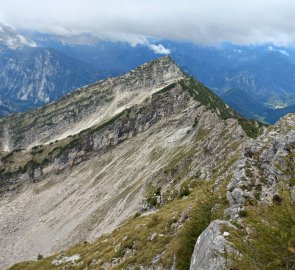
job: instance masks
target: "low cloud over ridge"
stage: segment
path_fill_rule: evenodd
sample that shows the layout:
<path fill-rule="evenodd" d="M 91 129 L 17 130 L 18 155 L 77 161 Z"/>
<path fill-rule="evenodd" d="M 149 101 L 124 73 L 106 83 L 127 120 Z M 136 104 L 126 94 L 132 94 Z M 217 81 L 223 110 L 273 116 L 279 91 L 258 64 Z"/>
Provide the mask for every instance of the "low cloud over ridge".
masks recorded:
<path fill-rule="evenodd" d="M 209 0 L 205 1 L 197 0 L 88 0 L 41 0 L 0 0 L 0 21 L 7 23 L 17 28 L 32 29 L 44 32 L 66 35 L 85 33 L 91 33 L 96 36 L 107 35 L 111 38 L 119 39 L 120 35 L 132 43 L 132 39 L 138 36 L 164 38 L 180 40 L 186 40 L 204 44 L 214 44 L 226 41 L 242 44 L 267 43 L 273 43 L 279 45 L 293 45 L 295 41 L 295 30 L 293 21 L 295 17 L 295 0 L 242 0 L 238 1 L 230 0 Z M 161 53 L 170 53 L 163 47 L 158 46 L 150 48 Z"/>

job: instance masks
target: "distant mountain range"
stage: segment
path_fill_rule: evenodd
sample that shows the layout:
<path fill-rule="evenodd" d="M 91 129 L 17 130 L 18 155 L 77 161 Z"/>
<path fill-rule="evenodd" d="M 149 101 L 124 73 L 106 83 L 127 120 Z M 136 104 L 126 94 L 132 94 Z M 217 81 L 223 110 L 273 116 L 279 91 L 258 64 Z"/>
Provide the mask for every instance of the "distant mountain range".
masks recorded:
<path fill-rule="evenodd" d="M 54 100 L 62 96 L 71 90 L 97 80 L 100 78 L 99 72 L 94 67 L 87 63 L 74 59 L 63 54 L 56 50 L 49 48 L 27 48 L 19 50 L 5 50 L 0 57 L 0 75 L 1 79 L 0 84 L 0 93 L 9 98 L 18 101 L 25 101 L 31 106 Z"/>
<path fill-rule="evenodd" d="M 99 40 L 89 34 L 70 37 L 57 36 L 33 32 L 23 32 L 19 34 L 9 27 L 5 35 L 2 26 L 0 34 L 1 51 L 0 56 L 1 65 L 0 80 L 0 93 L 6 100 L 4 109 L 0 106 L 0 115 L 35 107 L 57 99 L 65 94 L 76 88 L 104 78 L 117 76 L 126 73 L 140 64 L 159 57 L 159 53 L 165 53 L 169 51 L 179 66 L 189 74 L 206 84 L 230 105 L 246 117 L 253 118 L 272 123 L 276 122 L 281 116 L 289 112 L 294 112 L 295 98 L 295 50 L 268 45 L 254 46 L 241 46 L 230 44 L 224 44 L 218 47 L 202 46 L 187 42 L 180 42 L 165 40 L 151 40 L 145 43 L 132 46 L 128 43 Z M 6 39 L 8 35 L 10 40 L 15 40 L 13 47 L 9 47 Z M 164 48 L 166 51 L 156 50 L 151 48 Z M 16 37 L 12 38 L 13 32 Z"/>
<path fill-rule="evenodd" d="M 222 98 L 246 117 L 255 118 L 273 123 L 279 119 L 276 115 L 280 114 L 275 110 L 283 108 L 285 112 L 294 112 L 293 106 L 295 103 L 295 77 L 294 50 L 287 51 L 280 48 L 275 49 L 270 46 L 237 46 L 226 44 L 218 48 L 213 48 L 203 47 L 191 44 L 184 44 L 172 42 L 168 42 L 164 44 L 172 49 L 172 55 L 180 66 L 189 73 L 203 82 L 216 92 Z"/>
<path fill-rule="evenodd" d="M 0 110 L 0 115 L 29 109 L 57 99 L 70 91 L 102 78 L 98 70 L 90 64 L 70 57 L 54 49 L 40 47 L 31 41 L 16 33 L 12 32 L 12 29 L 1 26 L 0 37 L 1 48 L 0 51 L 0 90 L 1 99 Z"/>
<path fill-rule="evenodd" d="M 18 33 L 12 28 L 6 25 L 4 25 L 0 23 L 0 48 L 18 49 L 26 47 L 37 47 L 36 43 L 24 36 Z"/>

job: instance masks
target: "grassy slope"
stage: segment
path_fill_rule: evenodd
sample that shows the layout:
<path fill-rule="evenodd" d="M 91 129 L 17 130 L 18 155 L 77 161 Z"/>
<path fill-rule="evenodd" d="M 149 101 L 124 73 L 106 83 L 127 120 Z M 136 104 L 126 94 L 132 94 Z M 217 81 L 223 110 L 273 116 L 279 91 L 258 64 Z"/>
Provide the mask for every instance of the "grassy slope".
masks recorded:
<path fill-rule="evenodd" d="M 102 236 L 92 243 L 84 243 L 75 246 L 62 253 L 68 256 L 79 254 L 82 256 L 77 265 L 72 265 L 65 263 L 62 266 L 68 265 L 72 269 L 85 269 L 86 265 L 90 269 L 100 269 L 102 266 L 113 262 L 111 269 L 122 269 L 132 265 L 136 269 L 143 265 L 147 266 L 151 265 L 152 260 L 158 255 L 162 254 L 159 259 L 158 265 L 162 267 L 168 269 L 173 265 L 175 256 L 176 269 L 189 269 L 190 259 L 197 238 L 200 234 L 208 225 L 213 220 L 217 218 L 222 218 L 224 208 L 228 205 L 225 196 L 225 184 L 219 190 L 213 194 L 211 185 L 207 182 L 194 180 L 189 183 L 191 187 L 189 197 L 178 197 L 173 201 L 167 203 L 157 211 L 148 215 L 144 215 L 140 216 L 136 215 L 128 220 L 120 227 L 110 234 Z M 48 269 L 60 269 L 61 266 L 57 267 L 51 263 L 56 258 L 57 254 L 52 256 L 38 261 L 24 262 L 13 266 L 9 270 Z M 147 238 L 157 232 L 157 236 L 152 241 Z M 218 205 L 217 209 L 214 213 L 210 211 L 214 205 Z"/>
<path fill-rule="evenodd" d="M 244 217 L 238 225 L 238 230 L 234 231 L 230 239 L 235 249 L 239 251 L 244 256 L 233 256 L 233 265 L 234 269 L 244 270 L 251 269 L 268 269 L 272 270 L 295 269 L 295 200 L 294 196 L 295 176 L 295 153 L 290 151 L 284 158 L 287 165 L 286 169 L 281 170 L 281 176 L 278 177 L 279 188 L 278 188 L 280 200 L 275 201 L 271 204 L 264 204 L 253 202 L 247 207 L 243 214 Z"/>

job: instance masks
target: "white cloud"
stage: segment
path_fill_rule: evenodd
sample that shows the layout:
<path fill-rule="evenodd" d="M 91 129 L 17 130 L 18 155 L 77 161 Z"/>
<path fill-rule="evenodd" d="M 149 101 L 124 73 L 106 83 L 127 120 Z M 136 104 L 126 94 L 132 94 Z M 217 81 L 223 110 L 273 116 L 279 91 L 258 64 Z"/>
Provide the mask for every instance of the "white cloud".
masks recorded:
<path fill-rule="evenodd" d="M 109 38 L 126 40 L 137 45 L 143 37 L 153 37 L 188 40 L 206 44 L 212 44 L 225 41 L 244 44 L 255 43 L 274 43 L 280 45 L 289 45 L 295 43 L 295 0 L 289 0 L 205 0 L 82 0 L 0 0 L 0 20 L 19 28 L 33 29 L 41 31 L 64 35 L 72 35 L 84 33 L 91 33 L 97 36 L 105 36 Z M 161 47 L 159 51 L 166 52 Z"/>
<path fill-rule="evenodd" d="M 275 51 L 280 53 L 286 56 L 290 56 L 290 55 L 286 50 L 274 48 L 273 46 L 269 46 L 266 48 L 270 51 Z"/>
<path fill-rule="evenodd" d="M 166 48 L 161 44 L 154 44 L 146 37 L 141 35 L 137 35 L 120 33 L 100 33 L 95 36 L 100 39 L 109 40 L 117 42 L 125 42 L 129 44 L 133 47 L 135 47 L 138 45 L 142 45 L 146 46 L 151 50 L 157 54 L 167 55 L 171 53 L 171 51 L 167 48 Z M 69 39 L 73 40 L 73 36 Z M 95 43 L 95 38 L 94 41 Z"/>
<path fill-rule="evenodd" d="M 171 53 L 171 51 L 163 46 L 162 44 L 157 45 L 153 44 L 149 44 L 148 47 L 157 54 L 160 54 L 167 55 Z"/>

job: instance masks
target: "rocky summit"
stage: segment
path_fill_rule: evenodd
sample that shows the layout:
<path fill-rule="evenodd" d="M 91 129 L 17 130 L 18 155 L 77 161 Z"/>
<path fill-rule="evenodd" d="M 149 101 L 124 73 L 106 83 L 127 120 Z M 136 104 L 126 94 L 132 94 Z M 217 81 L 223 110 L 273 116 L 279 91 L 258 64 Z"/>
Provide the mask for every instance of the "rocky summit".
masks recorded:
<path fill-rule="evenodd" d="M 281 189 L 290 190 L 294 169 L 294 115 L 288 115 L 274 126 L 266 126 L 258 122 L 245 119 L 227 105 L 205 86 L 184 73 L 170 57 L 163 57 L 147 63 L 122 76 L 103 80 L 81 88 L 46 106 L 24 113 L 18 113 L 0 119 L 0 255 L 0 268 L 23 269 L 228 269 L 234 264 L 239 250 L 231 236 L 244 224 L 245 214 L 252 206 L 258 207 L 282 200 Z"/>

